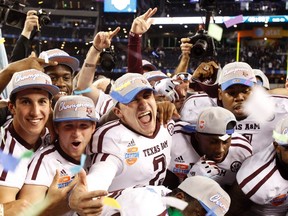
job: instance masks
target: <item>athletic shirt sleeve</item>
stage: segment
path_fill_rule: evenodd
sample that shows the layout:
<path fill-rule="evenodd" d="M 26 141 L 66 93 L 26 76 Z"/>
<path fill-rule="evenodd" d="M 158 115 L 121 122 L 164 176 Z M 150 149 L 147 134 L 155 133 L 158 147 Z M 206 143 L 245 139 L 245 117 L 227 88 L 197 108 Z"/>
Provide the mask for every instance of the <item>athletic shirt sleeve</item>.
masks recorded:
<path fill-rule="evenodd" d="M 110 154 L 96 153 L 93 157 L 92 165 L 90 168 L 89 173 L 87 177 L 88 191 L 101 190 L 108 190 L 108 189 L 112 182 L 115 176 L 119 174 L 123 169 L 123 164 L 120 159 L 115 156 Z"/>

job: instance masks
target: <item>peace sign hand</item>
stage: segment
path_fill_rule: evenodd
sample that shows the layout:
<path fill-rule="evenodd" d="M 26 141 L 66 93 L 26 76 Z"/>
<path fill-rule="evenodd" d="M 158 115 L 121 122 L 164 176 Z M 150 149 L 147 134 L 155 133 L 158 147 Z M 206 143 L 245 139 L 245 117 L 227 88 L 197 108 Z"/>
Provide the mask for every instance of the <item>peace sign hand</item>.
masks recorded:
<path fill-rule="evenodd" d="M 129 30 L 135 34 L 143 34 L 148 31 L 148 30 L 153 22 L 153 19 L 150 18 L 157 12 L 157 8 L 151 9 L 150 7 L 145 13 L 134 19 L 133 24 L 132 22 L 131 30 Z"/>

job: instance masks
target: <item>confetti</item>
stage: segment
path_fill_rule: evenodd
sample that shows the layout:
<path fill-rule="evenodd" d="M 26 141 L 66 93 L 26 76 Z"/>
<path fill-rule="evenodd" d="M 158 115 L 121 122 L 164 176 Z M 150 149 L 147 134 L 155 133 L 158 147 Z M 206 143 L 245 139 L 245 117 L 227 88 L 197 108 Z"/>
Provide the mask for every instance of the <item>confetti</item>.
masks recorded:
<path fill-rule="evenodd" d="M 217 40 L 217 41 L 221 41 L 222 36 L 223 32 L 223 28 L 222 28 L 219 26 L 213 23 L 210 23 L 208 29 L 208 35 Z"/>
<path fill-rule="evenodd" d="M 103 203 L 105 203 L 103 204 L 114 208 L 120 209 L 121 207 L 119 203 L 113 198 L 108 197 L 104 197 Z"/>
<path fill-rule="evenodd" d="M 10 171 L 14 172 L 16 169 L 20 161 L 19 159 L 14 157 L 10 154 L 2 153 L 4 152 L 0 150 L 0 165 L 1 163 L 3 168 L 6 172 Z"/>
<path fill-rule="evenodd" d="M 28 158 L 28 159 L 32 157 L 34 153 L 34 152 L 30 150 L 25 152 L 21 155 L 20 159 L 21 158 L 22 159 L 27 158 Z"/>
<path fill-rule="evenodd" d="M 244 22 L 243 15 L 238 15 L 240 16 L 237 16 L 224 22 L 224 23 L 227 29 L 228 28 L 232 26 L 237 24 L 242 23 Z"/>
<path fill-rule="evenodd" d="M 70 169 L 71 173 L 75 175 L 80 172 L 85 163 L 86 157 L 88 157 L 84 154 L 82 154 L 81 157 L 80 161 L 80 165 L 75 166 L 71 168 Z"/>

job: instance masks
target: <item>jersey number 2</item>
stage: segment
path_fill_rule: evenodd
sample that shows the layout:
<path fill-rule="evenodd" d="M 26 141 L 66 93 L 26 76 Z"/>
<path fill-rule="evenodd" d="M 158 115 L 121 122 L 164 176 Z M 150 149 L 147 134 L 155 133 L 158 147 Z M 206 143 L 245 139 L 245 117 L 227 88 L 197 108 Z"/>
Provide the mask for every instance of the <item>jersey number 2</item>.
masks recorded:
<path fill-rule="evenodd" d="M 157 172 L 156 176 L 152 179 L 150 180 L 149 185 L 156 185 L 157 180 L 159 179 L 158 183 L 158 185 L 162 184 L 162 183 L 164 180 L 164 178 L 160 179 L 159 178 L 161 174 L 165 172 L 166 170 L 167 165 L 166 162 L 166 156 L 163 154 L 156 156 L 153 160 L 154 172 Z M 163 165 L 160 165 L 161 164 Z"/>

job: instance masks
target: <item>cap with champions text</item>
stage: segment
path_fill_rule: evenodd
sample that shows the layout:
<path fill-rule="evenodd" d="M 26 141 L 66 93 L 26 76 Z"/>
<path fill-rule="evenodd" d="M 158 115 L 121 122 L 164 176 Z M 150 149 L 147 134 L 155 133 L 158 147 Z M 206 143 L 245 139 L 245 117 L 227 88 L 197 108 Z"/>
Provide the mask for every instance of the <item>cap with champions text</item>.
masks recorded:
<path fill-rule="evenodd" d="M 223 141 L 227 140 L 230 136 L 230 135 L 234 133 L 234 129 L 236 125 L 236 120 L 234 114 L 228 110 L 224 108 L 220 107 L 210 107 L 210 108 L 203 110 L 200 114 L 197 120 L 196 127 L 196 131 L 200 133 L 219 135 L 219 139 L 223 140 Z"/>
<path fill-rule="evenodd" d="M 218 83 L 223 91 L 230 87 L 231 86 L 236 84 L 240 84 L 245 85 L 250 87 L 254 85 L 255 82 L 256 84 L 256 78 L 250 65 L 244 62 L 232 62 L 234 63 L 229 63 L 224 66 L 221 72 Z"/>
<path fill-rule="evenodd" d="M 221 187 L 217 182 L 212 179 L 209 178 L 204 176 L 192 176 L 187 178 L 177 187 L 192 197 L 198 200 L 200 203 L 210 216 L 224 216 L 227 212 L 228 211 L 230 206 L 231 200 L 229 196 Z"/>
<path fill-rule="evenodd" d="M 53 121 L 56 122 L 68 121 L 81 120 L 96 121 L 98 120 L 96 116 L 95 105 L 92 99 L 81 95 L 70 95 L 68 96 L 64 96 L 59 98 L 55 105 L 53 113 Z"/>
<path fill-rule="evenodd" d="M 20 91 L 27 89 L 35 88 L 39 88 L 45 90 L 51 94 L 53 96 L 59 93 L 59 89 L 57 86 L 53 85 L 50 77 L 46 74 L 41 71 L 34 69 L 28 69 L 30 70 L 26 70 L 18 72 L 13 74 L 11 81 L 12 85 L 12 89 L 13 89 L 10 94 L 10 100 L 12 95 Z"/>
<path fill-rule="evenodd" d="M 154 91 L 154 90 L 147 80 L 143 75 L 136 73 L 126 73 L 115 81 L 111 90 L 110 95 L 113 99 L 120 103 L 127 104 L 131 102 L 137 95 L 140 91 L 145 90 L 150 90 Z"/>
<path fill-rule="evenodd" d="M 56 61 L 61 65 L 65 65 L 71 68 L 73 73 L 74 72 L 77 71 L 79 67 L 79 60 L 76 58 L 69 55 L 69 54 L 62 50 L 55 48 L 57 49 L 51 49 L 40 53 L 39 58 L 45 59 L 45 61 L 47 60 Z M 48 66 L 47 64 L 46 66 Z"/>
<path fill-rule="evenodd" d="M 274 139 L 279 145 L 288 146 L 288 117 L 286 117 L 277 122 L 277 123 L 274 130 L 273 131 L 273 137 Z"/>

